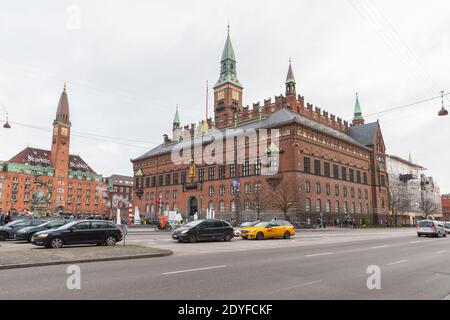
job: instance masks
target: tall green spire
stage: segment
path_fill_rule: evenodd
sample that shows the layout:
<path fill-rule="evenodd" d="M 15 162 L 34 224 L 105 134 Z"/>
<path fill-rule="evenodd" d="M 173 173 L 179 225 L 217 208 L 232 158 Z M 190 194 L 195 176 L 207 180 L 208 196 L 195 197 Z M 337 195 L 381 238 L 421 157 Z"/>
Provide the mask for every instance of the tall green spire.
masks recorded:
<path fill-rule="evenodd" d="M 178 105 L 176 108 L 176 111 L 173 122 L 174 125 L 179 125 L 181 124 L 178 110 Z"/>
<path fill-rule="evenodd" d="M 296 84 L 296 82 L 292 68 L 291 59 L 290 57 L 289 62 L 289 67 L 287 76 L 286 81 L 286 85 L 291 84 Z"/>
<path fill-rule="evenodd" d="M 232 44 L 228 25 L 228 33 L 225 45 L 223 51 L 221 61 L 221 68 L 220 77 L 218 81 L 215 86 L 216 87 L 226 83 L 231 83 L 238 86 L 242 88 L 241 84 L 237 78 L 236 65 L 236 60 L 234 50 Z"/>
<path fill-rule="evenodd" d="M 354 117 L 353 121 L 364 121 L 364 118 L 362 116 L 362 110 L 360 105 L 358 93 L 356 93 L 356 99 L 354 111 Z"/>

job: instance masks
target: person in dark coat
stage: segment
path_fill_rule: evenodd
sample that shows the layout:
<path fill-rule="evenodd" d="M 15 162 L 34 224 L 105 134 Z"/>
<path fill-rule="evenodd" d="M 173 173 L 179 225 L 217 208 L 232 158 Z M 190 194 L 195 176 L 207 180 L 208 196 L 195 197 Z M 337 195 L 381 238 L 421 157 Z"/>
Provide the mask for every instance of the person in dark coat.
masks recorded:
<path fill-rule="evenodd" d="M 12 216 L 10 210 L 7 215 L 4 217 L 4 222 L 3 220 L 4 225 L 5 225 L 12 221 Z"/>

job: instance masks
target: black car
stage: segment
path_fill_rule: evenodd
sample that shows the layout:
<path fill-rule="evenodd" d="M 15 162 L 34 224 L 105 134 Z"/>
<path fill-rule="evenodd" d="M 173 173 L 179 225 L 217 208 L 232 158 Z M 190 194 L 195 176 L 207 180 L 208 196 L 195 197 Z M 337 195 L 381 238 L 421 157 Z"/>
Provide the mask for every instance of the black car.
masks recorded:
<path fill-rule="evenodd" d="M 45 222 L 44 220 L 24 219 L 19 219 L 21 220 L 16 220 L 9 223 L 5 225 L 0 227 L 0 241 L 4 241 L 8 239 L 13 239 L 15 236 L 17 231 L 23 228 L 31 226 L 37 226 Z"/>
<path fill-rule="evenodd" d="M 172 238 L 181 242 L 191 242 L 191 243 L 199 241 L 212 241 L 217 240 L 230 241 L 234 236 L 234 229 L 228 222 L 220 220 L 197 220 L 186 224 L 186 225 L 175 230 L 172 234 Z"/>
<path fill-rule="evenodd" d="M 51 220 L 37 226 L 32 226 L 26 227 L 17 231 L 15 236 L 16 240 L 21 240 L 31 242 L 31 239 L 34 234 L 41 231 L 47 230 L 56 229 L 68 223 L 74 221 L 72 220 Z"/>
<path fill-rule="evenodd" d="M 39 246 L 45 246 L 48 248 L 60 248 L 65 245 L 93 244 L 102 245 L 113 246 L 122 240 L 123 236 L 121 229 L 112 222 L 92 220 L 83 220 L 69 223 L 57 229 L 37 232 L 32 237 L 32 244 Z"/>

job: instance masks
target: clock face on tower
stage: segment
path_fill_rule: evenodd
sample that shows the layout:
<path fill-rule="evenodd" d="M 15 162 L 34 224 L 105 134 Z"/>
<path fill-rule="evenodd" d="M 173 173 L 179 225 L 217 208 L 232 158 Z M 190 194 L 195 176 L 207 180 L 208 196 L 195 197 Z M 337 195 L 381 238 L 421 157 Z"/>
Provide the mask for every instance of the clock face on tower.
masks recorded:
<path fill-rule="evenodd" d="M 224 100 L 224 94 L 225 96 L 224 91 L 220 91 L 219 93 L 218 91 L 217 98 L 219 101 L 221 100 Z"/>
<path fill-rule="evenodd" d="M 63 136 L 67 136 L 68 134 L 68 129 L 66 128 L 61 128 L 61 133 Z"/>
<path fill-rule="evenodd" d="M 240 99 L 240 95 L 238 91 L 234 90 L 232 92 L 232 98 L 234 101 L 238 101 L 239 103 Z"/>

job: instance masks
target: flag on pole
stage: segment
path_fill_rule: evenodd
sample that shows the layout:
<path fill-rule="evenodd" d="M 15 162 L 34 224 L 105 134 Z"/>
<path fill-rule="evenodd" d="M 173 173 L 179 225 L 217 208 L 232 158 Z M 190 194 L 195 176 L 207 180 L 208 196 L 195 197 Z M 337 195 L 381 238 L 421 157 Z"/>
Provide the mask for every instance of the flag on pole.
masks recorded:
<path fill-rule="evenodd" d="M 128 210 L 128 218 L 129 222 L 132 222 L 134 217 L 133 210 L 133 206 L 130 202 Z"/>

